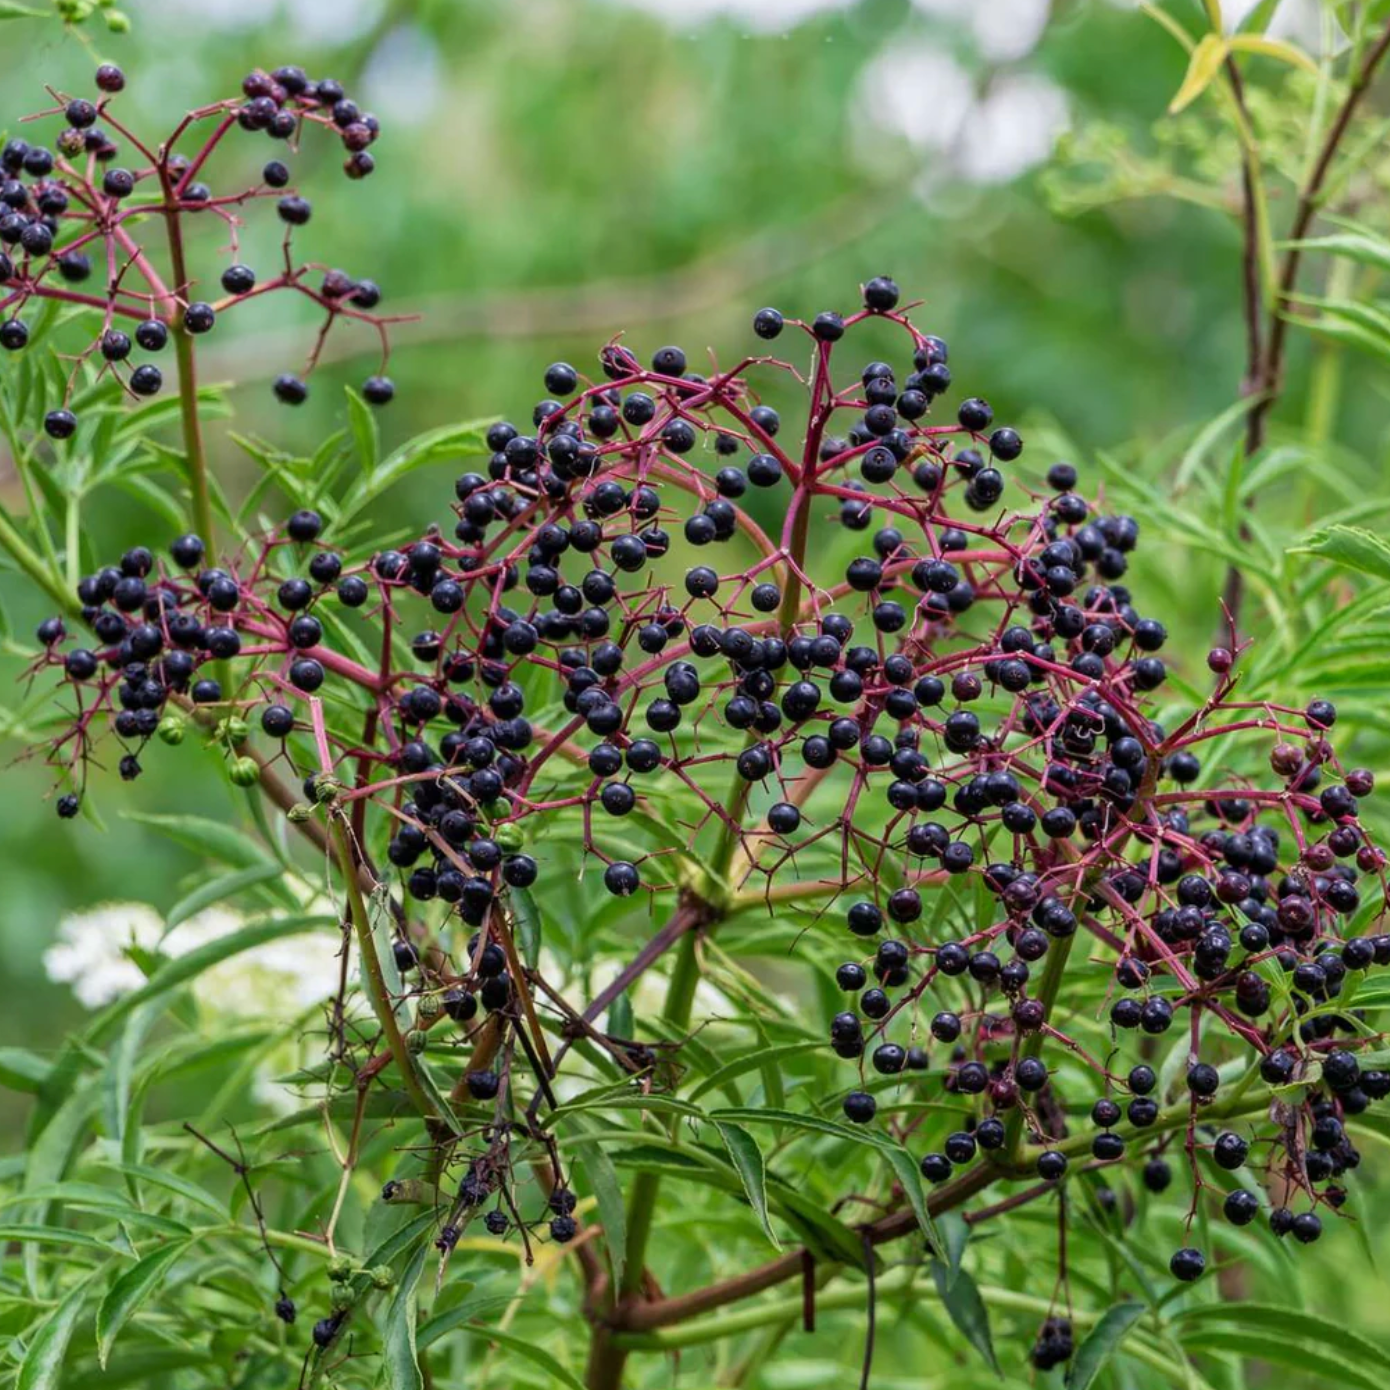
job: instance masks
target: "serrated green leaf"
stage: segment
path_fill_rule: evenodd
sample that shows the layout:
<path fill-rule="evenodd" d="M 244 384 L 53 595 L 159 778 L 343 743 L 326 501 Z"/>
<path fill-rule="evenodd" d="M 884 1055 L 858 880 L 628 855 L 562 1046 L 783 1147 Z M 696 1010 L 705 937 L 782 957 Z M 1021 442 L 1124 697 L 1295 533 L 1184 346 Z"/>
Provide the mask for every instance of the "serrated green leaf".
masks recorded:
<path fill-rule="evenodd" d="M 972 1277 L 962 1268 L 952 1281 L 947 1267 L 938 1259 L 932 1259 L 931 1273 L 943 1305 L 955 1326 L 977 1351 L 998 1377 L 1002 1374 L 993 1346 L 988 1310 Z"/>
<path fill-rule="evenodd" d="M 742 1126 L 733 1122 L 716 1120 L 715 1123 L 734 1167 L 738 1173 L 745 1191 L 764 1232 L 774 1247 L 780 1250 L 781 1245 L 770 1222 L 767 1203 L 766 1174 L 762 1153 L 752 1135 Z"/>
<path fill-rule="evenodd" d="M 1319 237 L 1277 243 L 1282 248 L 1318 252 L 1345 258 L 1383 270 L 1390 270 L 1390 243 L 1365 233 L 1343 232 Z"/>
<path fill-rule="evenodd" d="M 1172 1328 L 1182 1340 L 1207 1336 L 1207 1330 L 1228 1323 L 1236 1325 L 1253 1339 L 1304 1339 L 1334 1349 L 1339 1356 L 1354 1355 L 1369 1368 L 1377 1366 L 1380 1377 L 1390 1376 L 1390 1351 L 1347 1327 L 1344 1319 L 1335 1320 L 1292 1307 L 1243 1301 L 1238 1304 L 1206 1304 L 1183 1310 L 1172 1318 Z"/>
<path fill-rule="evenodd" d="M 614 1287 L 621 1285 L 625 1267 L 626 1234 L 626 1210 L 623 1192 L 614 1167 L 606 1152 L 596 1143 L 586 1143 L 582 1133 L 570 1142 L 578 1151 L 578 1160 L 583 1169 L 596 1200 L 612 1271 Z"/>
<path fill-rule="evenodd" d="M 96 1317 L 96 1332 L 99 1364 L 105 1369 L 113 1343 L 121 1330 L 153 1290 L 169 1268 L 189 1247 L 189 1241 L 173 1241 L 151 1251 L 122 1273 L 109 1289 L 99 1305 Z"/>
<path fill-rule="evenodd" d="M 1188 1350 L 1232 1354 L 1282 1366 L 1328 1380 L 1340 1390 L 1351 1387 L 1361 1390 L 1382 1390 L 1385 1383 L 1384 1372 L 1365 1372 L 1324 1345 L 1315 1347 L 1264 1331 L 1246 1330 L 1238 1325 L 1238 1316 L 1244 1304 L 1223 1305 L 1229 1322 L 1225 1327 L 1198 1327 L 1181 1336 L 1182 1345 Z"/>
<path fill-rule="evenodd" d="M 349 423 L 360 463 L 364 473 L 370 474 L 377 466 L 379 461 L 380 443 L 379 431 L 374 413 L 358 392 L 348 386 L 345 390 L 348 404 Z"/>
<path fill-rule="evenodd" d="M 508 891 L 516 927 L 516 943 L 524 963 L 533 969 L 538 965 L 542 941 L 542 920 L 540 910 L 533 895 L 526 888 L 510 888 Z"/>
<path fill-rule="evenodd" d="M 285 871 L 284 866 L 277 862 L 268 860 L 261 863 L 207 880 L 171 907 L 166 917 L 166 930 L 171 929 L 210 906 L 239 894 L 259 884 L 280 880 Z"/>
<path fill-rule="evenodd" d="M 271 858 L 254 840 L 228 824 L 199 816 L 154 814 L 131 811 L 124 813 L 123 818 L 151 828 L 193 852 L 242 869 L 267 863 Z"/>
<path fill-rule="evenodd" d="M 87 1298 L 90 1277 L 73 1287 L 43 1321 L 29 1342 L 15 1382 L 15 1390 L 55 1390 L 61 1380 L 68 1347 Z"/>
<path fill-rule="evenodd" d="M 422 1239 L 396 1285 L 382 1332 L 383 1358 L 387 1384 L 391 1390 L 423 1390 L 423 1377 L 419 1366 L 416 1336 L 418 1313 L 417 1286 L 431 1247 L 428 1239 Z"/>
<path fill-rule="evenodd" d="M 1126 1334 L 1146 1312 L 1145 1304 L 1135 1301 L 1124 1301 L 1113 1306 L 1105 1312 L 1077 1349 L 1066 1383 L 1069 1390 L 1087 1390 L 1119 1346 Z"/>
<path fill-rule="evenodd" d="M 533 1342 L 519 1336 L 503 1332 L 496 1328 L 473 1325 L 468 1329 L 483 1340 L 495 1343 L 514 1352 L 545 1370 L 554 1382 L 568 1387 L 572 1390 L 584 1390 L 583 1383 L 551 1354 Z"/>
<path fill-rule="evenodd" d="M 0 1224 L 0 1241 L 26 1244 L 81 1247 L 110 1253 L 116 1249 L 111 1243 L 85 1232 L 51 1225 Z"/>
<path fill-rule="evenodd" d="M 1341 525 L 1332 525 L 1316 532 L 1302 545 L 1291 547 L 1290 553 L 1314 554 L 1331 561 L 1339 567 L 1365 573 L 1382 580 L 1390 579 L 1390 544 L 1364 528 Z"/>

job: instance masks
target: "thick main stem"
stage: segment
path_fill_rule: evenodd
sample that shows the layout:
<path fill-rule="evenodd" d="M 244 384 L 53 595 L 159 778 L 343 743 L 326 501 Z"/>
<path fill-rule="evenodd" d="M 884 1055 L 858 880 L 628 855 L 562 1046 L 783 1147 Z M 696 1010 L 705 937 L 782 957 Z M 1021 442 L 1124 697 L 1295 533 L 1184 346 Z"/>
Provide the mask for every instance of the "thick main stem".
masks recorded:
<path fill-rule="evenodd" d="M 209 478 L 197 398 L 198 392 L 195 349 L 182 311 L 176 303 L 170 307 L 179 377 L 180 413 L 186 463 L 191 493 L 194 527 L 210 550 L 215 540 Z M 177 194 L 165 158 L 159 165 L 172 275 L 172 294 L 186 300 L 189 282 Z"/>

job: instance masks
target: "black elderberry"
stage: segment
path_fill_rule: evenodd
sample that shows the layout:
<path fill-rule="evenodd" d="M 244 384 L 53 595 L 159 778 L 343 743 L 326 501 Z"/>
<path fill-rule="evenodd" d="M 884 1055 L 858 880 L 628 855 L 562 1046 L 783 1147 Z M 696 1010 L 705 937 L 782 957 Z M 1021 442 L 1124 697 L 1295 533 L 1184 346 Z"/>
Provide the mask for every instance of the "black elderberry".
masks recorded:
<path fill-rule="evenodd" d="M 1170 1270 L 1174 1277 L 1185 1282 L 1195 1281 L 1204 1273 L 1206 1264 L 1204 1255 L 1194 1248 L 1186 1247 L 1175 1252 L 1170 1261 Z"/>
<path fill-rule="evenodd" d="M 865 1092 L 853 1091 L 845 1096 L 842 1104 L 843 1112 L 850 1121 L 857 1124 L 866 1124 L 872 1121 L 876 1112 L 876 1103 L 873 1096 Z"/>
<path fill-rule="evenodd" d="M 151 396 L 158 393 L 163 384 L 162 372 L 152 364 L 141 364 L 132 372 L 129 382 L 131 390 L 138 396 Z"/>

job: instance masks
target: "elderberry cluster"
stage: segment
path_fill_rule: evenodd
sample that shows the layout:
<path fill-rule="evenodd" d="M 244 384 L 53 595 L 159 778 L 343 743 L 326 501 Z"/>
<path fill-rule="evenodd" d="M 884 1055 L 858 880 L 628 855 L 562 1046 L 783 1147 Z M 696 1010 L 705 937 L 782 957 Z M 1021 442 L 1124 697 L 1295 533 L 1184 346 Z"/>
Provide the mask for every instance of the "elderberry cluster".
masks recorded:
<path fill-rule="evenodd" d="M 189 114 L 166 140 L 152 146 L 120 122 L 112 101 L 127 85 L 121 69 L 107 63 L 95 71 L 96 98 L 54 95 L 57 106 L 30 119 L 59 116 L 64 122 L 51 147 L 14 137 L 0 149 L 0 348 L 17 353 L 31 341 L 26 309 L 49 298 L 102 311 L 100 330 L 73 363 L 61 404 L 47 411 L 42 426 L 52 440 L 68 440 L 79 428 L 74 399 L 87 393 L 86 363 L 97 365 L 96 379 L 110 375 L 134 400 L 154 396 L 164 388 L 165 373 L 158 360 L 175 332 L 200 337 L 213 331 L 222 313 L 272 291 L 293 290 L 315 303 L 326 315 L 307 365 L 311 372 L 329 331 L 341 319 L 369 324 L 381 338 L 383 368 L 387 357 L 386 319 L 373 312 L 382 297 L 376 282 L 292 259 L 292 232 L 310 222 L 313 204 L 291 187 L 291 168 L 280 158 L 270 158 L 253 186 L 219 191 L 206 180 L 209 161 L 230 131 L 259 133 L 295 152 L 307 126 L 335 130 L 347 153 L 343 171 L 354 180 L 370 174 L 380 124 L 329 77 L 313 81 L 297 66 L 252 72 L 242 82 L 242 96 L 211 104 Z M 272 197 L 285 231 L 282 266 L 263 276 L 238 258 L 242 205 Z M 186 264 L 183 227 L 208 217 L 226 224 L 233 262 L 220 272 L 221 296 L 203 298 L 200 279 Z M 304 372 L 278 375 L 273 391 L 280 401 L 299 405 L 309 395 Z M 395 395 L 392 380 L 379 372 L 363 382 L 362 394 L 373 406 L 387 403 Z M 169 275 L 155 269 L 158 256 L 148 241 L 163 232 L 170 238 Z M 191 154 L 178 149 L 181 140 L 204 132 L 212 127 Z M 95 293 L 83 287 L 96 273 L 102 288 Z"/>
<path fill-rule="evenodd" d="M 790 336 L 807 369 L 759 352 L 700 372 L 673 346 L 642 360 L 617 341 L 601 349 L 595 378 L 555 362 L 527 422 L 490 428 L 486 469 L 455 478 L 452 520 L 399 547 L 353 558 L 328 545 L 321 516 L 305 511 L 216 567 L 193 536 L 175 542 L 168 568 L 141 549 L 79 586 L 95 644 L 61 651 L 62 624 L 41 628 L 45 657 L 79 707 L 57 754 L 79 784 L 100 722 L 111 723 L 133 761 L 171 703 L 220 715 L 237 776 L 251 783 L 280 758 L 306 779 L 305 795 L 382 812 L 362 833 L 383 876 L 393 867 L 423 923 L 400 922 L 395 959 L 421 1009 L 420 1037 L 440 1014 L 466 1026 L 484 1009 L 515 1022 L 518 991 L 497 925 L 521 891 L 569 868 L 540 825 L 571 824 L 610 893 L 704 900 L 820 891 L 857 946 L 835 977 L 852 1003 L 830 1022 L 830 1044 L 857 1072 L 842 1104 L 849 1121 L 874 1123 L 885 1085 L 934 1084 L 959 1112 L 959 1127 L 920 1161 L 927 1180 L 944 1184 L 982 1164 L 1021 1164 L 1047 1182 L 1136 1154 L 1151 1190 L 1169 1185 L 1173 1136 L 1185 1135 L 1194 1215 L 1204 1187 L 1197 1155 L 1245 1178 L 1223 1201 L 1226 1219 L 1243 1226 L 1269 1204 L 1273 1232 L 1312 1241 L 1357 1159 L 1343 1121 L 1390 1092 L 1390 1075 L 1357 1059 L 1368 1030 L 1337 1002 L 1390 954 L 1390 938 L 1363 928 L 1362 902 L 1383 893 L 1384 860 L 1357 818 L 1373 776 L 1341 764 L 1329 739 L 1335 707 L 1240 700 L 1237 643 L 1209 654 L 1213 693 L 1184 719 L 1154 720 L 1168 632 L 1123 583 L 1141 526 L 1082 497 L 1073 466 L 1053 463 L 1038 491 L 1015 477 L 1021 507 L 1004 498 L 1023 440 L 977 396 L 951 406 L 948 345 L 913 326 L 890 279 L 865 284 L 861 310 L 800 322 L 763 308 L 752 327 L 764 344 Z M 1108 995 L 1109 1054 L 1101 1058 L 1066 1033 L 1069 981 L 1100 979 Z M 1269 780 L 1258 786 L 1202 762 L 1213 739 L 1269 739 Z M 837 347 L 860 324 L 903 334 L 903 357 L 839 371 Z M 1150 1064 L 1151 1040 L 1172 1031 L 1193 1041 L 1170 1086 Z M 788 431 L 753 376 L 805 394 L 805 423 Z M 700 816 L 677 833 L 647 813 L 668 793 L 694 801 Z M 365 715 L 361 737 L 324 728 L 319 692 Z M 1068 1359 L 1070 1327 L 1051 1320 L 1034 1350 L 1039 1367 Z M 468 1074 L 469 1096 L 498 1103 L 519 1072 Z M 1064 1093 L 1047 1048 L 1090 1074 L 1089 1091 Z M 1200 1276 L 1206 1256 L 1185 1246 L 1171 1260 L 1179 1280 Z M 260 760 L 240 754 L 252 710 L 268 743 Z M 679 865 L 695 848 L 716 870 L 706 879 Z M 353 615 L 375 635 L 348 642 L 343 624 Z M 951 909 L 972 889 L 967 921 Z"/>

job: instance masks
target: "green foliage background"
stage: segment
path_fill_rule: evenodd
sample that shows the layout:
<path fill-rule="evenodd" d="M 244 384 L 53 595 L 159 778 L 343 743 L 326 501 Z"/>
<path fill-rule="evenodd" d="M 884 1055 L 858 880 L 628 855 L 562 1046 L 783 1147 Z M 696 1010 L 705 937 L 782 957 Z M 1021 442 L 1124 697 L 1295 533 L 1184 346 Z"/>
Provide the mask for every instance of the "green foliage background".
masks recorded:
<path fill-rule="evenodd" d="M 1144 519 L 1133 587 L 1170 627 L 1176 674 L 1199 684 L 1247 479 L 1233 473 L 1243 346 L 1235 144 L 1196 108 L 1171 124 L 1163 114 L 1186 66 L 1183 52 L 1148 18 L 1104 3 L 1058 3 L 1038 48 L 1011 67 L 1044 73 L 1067 92 L 1073 156 L 1004 186 L 972 187 L 894 137 L 866 132 L 856 96 L 865 66 L 893 47 L 926 39 L 960 56 L 983 89 L 998 78 L 959 30 L 896 0 L 868 0 L 785 31 L 754 35 L 723 19 L 681 30 L 611 0 L 449 1 L 368 5 L 363 22 L 307 26 L 296 0 L 258 6 L 247 24 L 231 8 L 134 2 L 128 37 L 23 18 L 0 25 L 0 123 L 44 103 L 41 83 L 84 92 L 96 49 L 129 72 L 128 114 L 158 129 L 179 109 L 230 92 L 250 67 L 294 61 L 354 85 L 386 44 L 431 47 L 441 68 L 438 102 L 416 120 L 388 123 L 370 186 L 314 176 L 315 222 L 300 247 L 379 281 L 392 308 L 422 316 L 400 331 L 391 369 L 400 394 L 379 420 L 386 447 L 435 424 L 528 410 L 550 360 L 590 361 L 595 346 L 619 331 L 641 352 L 668 341 L 729 356 L 750 345 L 750 311 L 765 302 L 799 315 L 852 304 L 859 281 L 886 270 L 925 305 L 918 322 L 949 340 L 955 380 L 1023 429 L 1027 478 L 1066 455 Z M 1386 556 L 1342 567 L 1293 549 L 1332 518 L 1384 530 L 1387 489 L 1386 356 L 1298 333 L 1271 446 L 1299 450 L 1264 466 L 1252 542 L 1254 667 L 1293 699 L 1327 693 L 1344 708 L 1343 757 L 1386 774 L 1388 637 L 1374 597 L 1360 623 L 1318 642 L 1333 607 L 1390 577 Z M 186 812 L 227 820 L 242 807 L 214 760 L 189 747 L 155 753 L 133 793 L 100 777 L 95 791 L 108 831 L 59 823 L 43 800 L 50 782 L 34 761 L 6 766 L 0 809 L 0 1044 L 48 1050 L 87 1020 L 66 989 L 45 979 L 40 956 L 63 912 L 112 898 L 147 897 L 163 910 L 185 895 L 203 862 L 125 812 Z M 1251 1300 L 1300 1302 L 1366 1336 L 1381 1352 L 1358 1351 L 1359 1375 L 1382 1379 L 1389 1340 L 1381 1275 L 1390 1241 L 1375 1214 L 1387 1186 L 1387 1143 L 1367 1131 L 1355 1186 L 1357 1230 L 1338 1222 L 1315 1251 L 1254 1253 L 1240 1275 Z M 300 359 L 306 323 L 273 306 L 229 317 L 204 359 L 206 380 L 229 381 L 236 429 L 306 455 L 342 421 L 342 389 L 372 369 L 371 341 L 344 342 L 300 412 L 274 408 L 268 380 Z M 933 1307 L 908 1302 L 881 1316 L 876 1385 L 977 1384 L 984 1370 Z M 852 1374 L 863 1308 L 827 1309 L 817 1338 L 792 1333 L 757 1385 L 820 1385 Z M 991 1285 L 1025 1298 L 1051 1294 L 1049 1208 L 1041 1207 L 988 1239 Z M 1236 1344 L 1212 1334 L 1211 1385 L 1321 1384 L 1316 1363 L 1242 1372 L 1231 1355 L 1278 1334 L 1251 1312 Z M 1298 164 L 1302 133 L 1283 117 L 1307 96 L 1306 79 L 1268 62 L 1255 102 L 1267 148 Z M 382 503 L 384 524 L 413 528 L 446 515 L 453 469 L 447 463 L 419 471 Z M 140 505 L 117 494 L 83 525 L 88 552 L 105 558 L 138 541 L 161 545 Z M 43 605 L 20 577 L 0 571 L 5 681 L 19 670 Z M 706 1217 L 686 1237 L 677 1286 L 750 1232 Z M 253 486 L 256 467 L 214 424 L 214 470 L 233 495 Z M 548 1284 L 544 1345 L 562 1357 L 577 1294 L 561 1280 Z M 697 1347 L 680 1368 L 649 1357 L 646 1384 L 704 1384 L 713 1373 Z M 1384 175 L 1378 152 L 1362 169 L 1361 217 L 1385 233 Z M 21 1149 L 28 1098 L 0 1089 L 0 1153 Z M 547 1383 L 544 1371 L 479 1355 L 477 1383 Z M 205 1079 L 162 1089 L 150 1110 L 173 1115 Z M 18 511 L 22 499 L 0 451 L 0 503 Z M 1312 271 L 1329 296 L 1359 268 Z M 1124 176 L 1092 160 L 1125 139 Z M 1008 1369 L 1039 1314 L 1022 1306 Z M 218 238 L 211 232 L 193 258 L 211 267 Z M 1169 4 L 1196 31 L 1200 6 Z"/>

